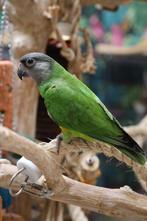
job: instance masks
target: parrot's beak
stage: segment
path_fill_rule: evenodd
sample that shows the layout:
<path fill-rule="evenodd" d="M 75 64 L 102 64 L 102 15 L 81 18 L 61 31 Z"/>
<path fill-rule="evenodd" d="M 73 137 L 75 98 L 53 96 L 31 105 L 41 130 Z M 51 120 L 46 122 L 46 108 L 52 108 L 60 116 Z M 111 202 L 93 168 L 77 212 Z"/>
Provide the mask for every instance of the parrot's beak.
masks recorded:
<path fill-rule="evenodd" d="M 23 64 L 22 66 L 21 62 L 18 68 L 17 74 L 18 76 L 21 80 L 25 77 L 26 77 L 30 76 L 28 74 L 24 69 Z"/>

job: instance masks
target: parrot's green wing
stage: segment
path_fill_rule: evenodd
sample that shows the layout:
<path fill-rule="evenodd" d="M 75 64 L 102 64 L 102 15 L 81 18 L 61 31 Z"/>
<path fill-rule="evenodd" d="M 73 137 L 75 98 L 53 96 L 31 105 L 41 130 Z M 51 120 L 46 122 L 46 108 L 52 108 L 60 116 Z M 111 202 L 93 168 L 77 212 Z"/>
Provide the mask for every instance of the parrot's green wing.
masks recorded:
<path fill-rule="evenodd" d="M 113 145 L 134 160 L 144 165 L 146 159 L 143 151 L 131 137 L 124 131 L 118 122 L 107 109 L 104 105 L 94 93 L 84 84 L 75 77 L 71 75 L 60 66 L 58 68 L 54 67 L 52 76 L 49 81 L 46 82 L 39 87 L 40 93 L 44 97 L 47 110 L 52 119 L 61 127 L 71 130 L 73 135 L 79 133 L 86 135 L 90 137 Z"/>

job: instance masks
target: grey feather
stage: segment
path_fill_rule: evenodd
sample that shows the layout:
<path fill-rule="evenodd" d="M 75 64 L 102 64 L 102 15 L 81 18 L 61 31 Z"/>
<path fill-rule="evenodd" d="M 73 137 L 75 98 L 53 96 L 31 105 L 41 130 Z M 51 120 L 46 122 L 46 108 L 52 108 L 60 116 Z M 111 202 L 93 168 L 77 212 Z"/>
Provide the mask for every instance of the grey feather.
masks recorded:
<path fill-rule="evenodd" d="M 35 52 L 27 54 L 22 57 L 21 57 L 20 61 L 21 65 L 21 72 L 23 68 L 24 73 L 27 73 L 27 76 L 29 76 L 33 78 L 36 82 L 38 84 L 40 84 L 48 79 L 51 73 L 52 69 L 52 65 L 54 61 L 52 58 L 42 53 Z M 35 61 L 33 66 L 29 67 L 28 68 L 27 63 L 26 65 L 28 59 L 33 59 Z"/>

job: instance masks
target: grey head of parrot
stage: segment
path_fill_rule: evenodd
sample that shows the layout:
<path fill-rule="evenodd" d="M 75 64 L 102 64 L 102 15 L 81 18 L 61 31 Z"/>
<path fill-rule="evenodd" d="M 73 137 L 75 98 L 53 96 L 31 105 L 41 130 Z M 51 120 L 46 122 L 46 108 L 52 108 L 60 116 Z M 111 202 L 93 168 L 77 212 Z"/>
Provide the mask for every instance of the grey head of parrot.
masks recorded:
<path fill-rule="evenodd" d="M 51 57 L 48 56 L 43 53 L 34 52 L 32 53 L 27 54 L 22 57 L 21 56 L 20 62 L 17 73 L 18 77 L 22 80 L 25 77 L 29 77 L 33 78 L 36 82 L 38 84 L 39 84 L 43 81 L 44 81 L 48 79 L 50 74 L 51 74 L 52 65 L 54 61 Z"/>

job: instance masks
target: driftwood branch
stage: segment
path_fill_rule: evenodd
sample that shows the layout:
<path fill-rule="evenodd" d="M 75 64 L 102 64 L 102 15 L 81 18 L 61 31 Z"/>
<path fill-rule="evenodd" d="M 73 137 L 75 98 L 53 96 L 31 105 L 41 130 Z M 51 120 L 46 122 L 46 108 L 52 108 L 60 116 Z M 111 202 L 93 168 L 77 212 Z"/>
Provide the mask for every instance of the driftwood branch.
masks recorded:
<path fill-rule="evenodd" d="M 126 186 L 119 189 L 109 189 L 100 187 L 96 187 L 91 185 L 81 183 L 64 176 L 65 186 L 64 190 L 55 194 L 54 196 L 50 197 L 46 195 L 45 197 L 56 201 L 62 202 L 79 206 L 87 209 L 93 211 L 104 214 L 110 216 L 121 217 L 125 218 L 130 217 L 134 218 L 139 221 L 145 221 L 147 217 L 147 197 L 133 192 L 130 188 Z M 0 167 L 0 173 L 4 172 L 8 174 L 9 172 L 9 176 L 5 177 L 5 179 L 0 177 L 0 186 L 4 186 L 4 179 L 6 184 L 8 185 L 10 177 L 16 172 L 16 168 L 17 167 L 13 166 L 13 171 L 10 165 L 5 166 L 3 163 Z M 25 191 L 30 191 L 36 195 L 40 195 L 39 191 L 29 187 Z M 52 170 L 52 180 L 56 176 Z M 16 182 L 21 182 L 22 180 L 20 177 Z"/>
<path fill-rule="evenodd" d="M 50 151 L 50 155 L 46 153 L 48 152 L 42 146 L 31 141 L 22 136 L 21 136 L 10 130 L 1 126 L 0 127 L 0 146 L 1 146 L 3 150 L 8 150 L 6 151 L 14 152 L 23 156 L 35 163 L 45 176 L 46 178 L 47 183 L 49 183 L 50 187 L 54 189 L 55 188 L 57 192 L 59 187 L 59 192 L 64 186 L 64 181 L 61 175 L 61 171 L 57 166 L 55 162 L 58 162 L 60 156 L 51 152 Z M 50 175 L 51 175 L 53 171 L 56 175 L 53 180 Z M 60 185 L 57 184 L 60 183 Z M 51 166 L 46 166 L 49 165 Z"/>
<path fill-rule="evenodd" d="M 146 164 L 144 167 L 137 164 L 133 162 L 125 156 L 121 154 L 114 148 L 104 144 L 98 142 L 92 143 L 90 142 L 86 143 L 78 139 L 73 141 L 72 144 L 67 144 L 63 143 L 61 149 L 60 155 L 56 154 L 55 140 L 44 146 L 35 143 L 27 139 L 4 127 L 0 126 L 0 145 L 3 150 L 11 151 L 24 156 L 28 159 L 35 163 L 40 169 L 45 177 L 48 188 L 52 190 L 54 194 L 53 196 L 47 195 L 49 194 L 44 194 L 44 197 L 54 200 L 79 206 L 87 209 L 93 211 L 107 215 L 111 216 L 122 217 L 134 217 L 139 220 L 147 220 L 147 197 L 136 193 L 132 191 L 129 187 L 125 187 L 118 189 L 108 189 L 85 184 L 79 182 L 71 179 L 62 175 L 62 170 L 60 165 L 60 161 L 62 158 L 62 154 L 63 154 L 77 148 L 81 149 L 91 149 L 97 152 L 103 152 L 110 156 L 114 156 L 120 160 L 125 162 L 132 167 L 140 175 L 142 180 L 146 183 L 146 179 L 147 169 Z M 0 186 L 7 187 L 11 177 L 16 171 L 16 167 L 3 162 L 0 165 Z M 30 192 L 33 194 L 40 196 L 41 194 L 39 189 L 34 186 L 29 185 L 25 187 L 25 191 Z M 23 177 L 20 176 L 17 182 L 15 187 L 22 183 Z M 144 125 L 142 121 L 139 125 Z M 146 123 L 146 118 L 144 120 Z M 128 127 L 128 132 L 130 130 Z"/>
<path fill-rule="evenodd" d="M 140 43 L 130 47 L 118 46 L 107 44 L 102 44 L 102 43 L 97 45 L 96 50 L 96 51 L 98 54 L 107 55 L 119 55 L 123 56 L 132 55 L 145 55 L 147 54 L 146 45 L 147 45 L 146 41 L 144 41 L 140 42 Z"/>
<path fill-rule="evenodd" d="M 126 2 L 125 0 L 81 0 L 81 2 L 83 5 L 98 4 L 105 6 L 114 5 L 118 5 L 122 4 Z M 129 3 L 131 0 L 128 0 Z"/>
<path fill-rule="evenodd" d="M 109 9 L 113 9 L 113 7 L 118 6 L 122 4 L 124 4 L 132 2 L 134 0 L 81 0 L 81 4 L 84 6 L 86 6 L 94 4 L 99 4 L 103 6 L 104 7 L 108 7 L 108 9 L 111 8 Z M 143 2 L 147 2 L 146 0 L 140 0 Z"/>

